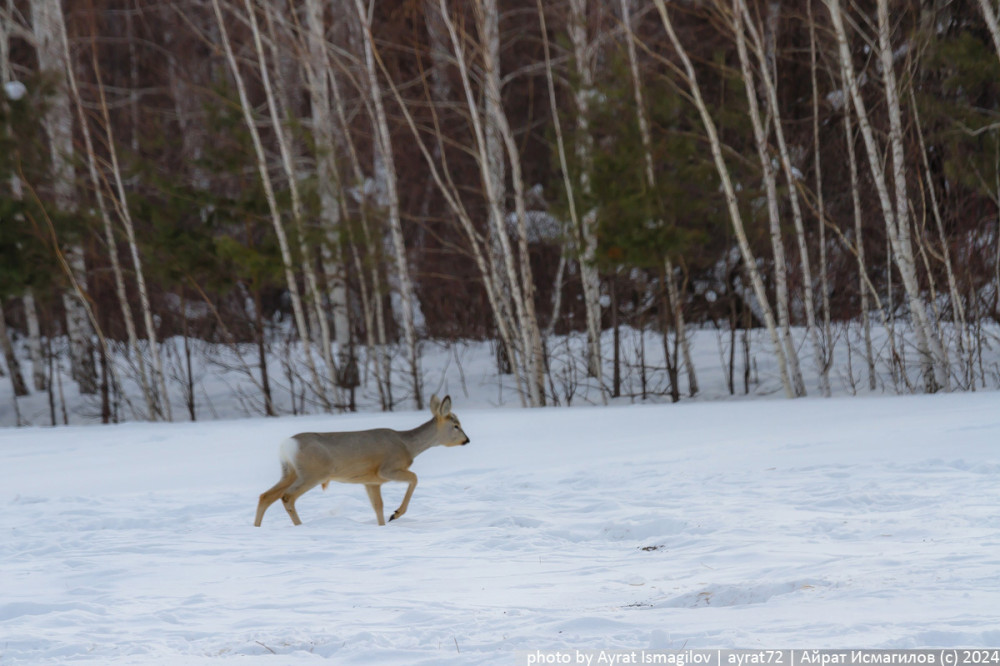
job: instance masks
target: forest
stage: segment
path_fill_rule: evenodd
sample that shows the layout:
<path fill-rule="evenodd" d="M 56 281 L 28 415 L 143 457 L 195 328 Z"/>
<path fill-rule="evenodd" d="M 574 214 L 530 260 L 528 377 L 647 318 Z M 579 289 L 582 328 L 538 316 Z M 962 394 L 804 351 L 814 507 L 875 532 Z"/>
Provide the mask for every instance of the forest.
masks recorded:
<path fill-rule="evenodd" d="M 1000 346 L 1000 30 L 996 0 L 1 0 L 0 16 L 0 365 L 16 397 L 49 392 L 61 367 L 100 410 L 100 420 L 197 418 L 193 368 L 205 343 L 235 350 L 257 390 L 262 415 L 282 412 L 272 396 L 274 358 L 293 358 L 302 412 L 353 411 L 359 387 L 369 387 L 385 410 L 429 401 L 423 358 L 427 341 L 488 340 L 497 365 L 527 407 L 565 403 L 550 373 L 558 336 L 578 338 L 571 359 L 607 399 L 622 395 L 619 347 L 631 332 L 660 336 L 662 362 L 643 366 L 667 401 L 697 396 L 699 367 L 688 345 L 694 331 L 712 329 L 727 341 L 730 392 L 739 392 L 737 357 L 749 331 L 762 331 L 784 396 L 830 395 L 834 341 L 849 338 L 865 383 L 905 394 L 1000 387 L 1000 371 L 984 358 Z M 115 407 L 126 384 L 140 387 L 127 415 Z M 180 372 L 167 371 L 166 348 L 178 355 Z"/>

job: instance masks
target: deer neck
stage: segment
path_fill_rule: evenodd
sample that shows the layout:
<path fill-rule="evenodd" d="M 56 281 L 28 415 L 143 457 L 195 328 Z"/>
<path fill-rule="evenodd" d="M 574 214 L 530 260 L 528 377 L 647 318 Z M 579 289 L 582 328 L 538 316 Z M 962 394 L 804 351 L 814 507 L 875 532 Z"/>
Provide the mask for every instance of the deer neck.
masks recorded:
<path fill-rule="evenodd" d="M 404 438 L 405 444 L 411 456 L 415 457 L 438 443 L 437 438 L 437 425 L 433 417 L 431 420 L 406 433 L 407 437 Z"/>

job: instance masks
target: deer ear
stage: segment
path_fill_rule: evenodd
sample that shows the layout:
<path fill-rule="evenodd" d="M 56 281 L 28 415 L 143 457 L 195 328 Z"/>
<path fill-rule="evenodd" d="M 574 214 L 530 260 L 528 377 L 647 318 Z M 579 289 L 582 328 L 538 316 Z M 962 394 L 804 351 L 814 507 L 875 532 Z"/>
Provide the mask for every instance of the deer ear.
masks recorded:
<path fill-rule="evenodd" d="M 451 413 L 451 408 L 452 402 L 450 396 L 447 396 L 441 401 L 438 413 L 442 418 L 446 416 Z"/>
<path fill-rule="evenodd" d="M 437 395 L 432 395 L 431 399 L 429 404 L 430 410 L 434 415 L 438 415 L 441 402 Z"/>

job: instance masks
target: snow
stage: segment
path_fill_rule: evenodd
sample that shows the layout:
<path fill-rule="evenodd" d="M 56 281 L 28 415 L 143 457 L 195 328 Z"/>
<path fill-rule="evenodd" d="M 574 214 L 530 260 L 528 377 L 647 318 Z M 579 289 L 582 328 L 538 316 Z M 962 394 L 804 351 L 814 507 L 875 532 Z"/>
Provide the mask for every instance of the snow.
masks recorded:
<path fill-rule="evenodd" d="M 21 419 L 35 425 L 0 431 L 0 664 L 300 664 L 328 658 L 339 664 L 515 664 L 518 651 L 557 649 L 818 648 L 1000 646 L 1000 394 L 996 390 L 893 398 L 886 331 L 876 331 L 878 390 L 870 393 L 856 329 L 838 330 L 833 399 L 784 400 L 764 330 L 751 333 L 751 393 L 729 398 L 723 369 L 730 334 L 698 329 L 691 339 L 702 391 L 697 399 L 664 405 L 662 379 L 651 380 L 649 402 L 641 401 L 636 335 L 623 331 L 623 397 L 606 406 L 582 369 L 582 336 L 549 340 L 553 388 L 571 408 L 522 409 L 510 378 L 497 377 L 488 343 L 423 344 L 425 393 L 450 394 L 471 444 L 428 450 L 411 467 L 420 480 L 406 516 L 379 528 L 363 487 L 338 483 L 305 494 L 296 504 L 304 525 L 295 528 L 278 502 L 270 508 L 260 529 L 252 526 L 258 495 L 278 481 L 280 443 L 296 432 L 414 427 L 427 419 L 406 395 L 405 355 L 396 355 L 398 412 L 379 413 L 373 384 L 358 393 L 363 413 L 262 418 L 240 361 L 228 350 L 195 346 L 199 422 L 146 423 L 124 403 L 119 414 L 134 421 L 112 426 L 93 425 L 95 405 L 62 381 L 70 426 L 49 427 L 48 396 L 42 391 L 17 401 Z M 280 357 L 273 368 L 275 401 L 286 415 L 292 396 Z M 15 424 L 9 379 L 0 380 L 0 423 Z M 979 366 L 987 379 L 1000 377 L 998 353 L 987 344 Z M 662 365 L 662 341 L 653 333 L 645 342 L 648 366 Z M 897 339 L 911 382 L 920 385 L 912 346 Z M 405 483 L 383 488 L 387 514 L 402 501 Z M 167 367 L 179 368 L 180 341 L 169 340 Z M 798 330 L 804 371 L 810 369 L 808 339 Z M 734 372 L 742 395 L 742 348 Z M 174 395 L 174 418 L 187 415 Z"/>
<path fill-rule="evenodd" d="M 23 83 L 17 80 L 5 82 L 3 85 L 7 98 L 13 101 L 19 101 L 27 94 L 27 88 Z"/>
<path fill-rule="evenodd" d="M 407 412 L 1 430 L 0 446 L 0 664 L 305 664 L 327 657 L 339 664 L 514 664 L 517 650 L 556 649 L 795 648 L 999 646 L 997 607 L 1000 587 L 1000 394 L 981 392 L 927 396 L 742 401 L 548 409 L 466 408 L 457 394 L 454 407 L 471 439 L 469 446 L 426 451 L 412 465 L 421 480 L 406 516 L 379 528 L 362 487 L 340 484 L 305 494 L 297 503 L 304 525 L 295 528 L 277 503 L 258 528 L 251 527 L 258 494 L 277 481 L 279 442 L 297 431 L 414 427 L 430 415 Z M 388 511 L 401 501 L 404 483 L 383 488 Z"/>

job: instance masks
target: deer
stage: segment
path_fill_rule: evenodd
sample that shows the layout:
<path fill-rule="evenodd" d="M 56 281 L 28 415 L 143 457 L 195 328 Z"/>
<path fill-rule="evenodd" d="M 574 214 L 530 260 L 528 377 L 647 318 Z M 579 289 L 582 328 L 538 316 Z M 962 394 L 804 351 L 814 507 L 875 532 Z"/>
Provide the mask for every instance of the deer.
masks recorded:
<path fill-rule="evenodd" d="M 407 482 L 408 486 L 401 505 L 390 517 L 390 522 L 405 514 L 417 483 L 417 476 L 409 469 L 417 455 L 434 446 L 454 447 L 468 444 L 470 440 L 462 428 L 457 416 L 451 412 L 452 401 L 449 395 L 440 401 L 435 394 L 429 403 L 432 419 L 412 430 L 400 431 L 384 428 L 356 431 L 319 433 L 311 432 L 299 433 L 283 441 L 279 449 L 282 477 L 275 485 L 260 495 L 254 525 L 259 527 L 268 507 L 280 498 L 294 525 L 302 525 L 294 503 L 305 493 L 321 483 L 324 491 L 330 481 L 364 485 L 380 526 L 385 526 L 381 486 L 388 481 Z"/>

